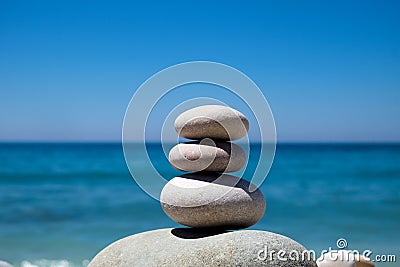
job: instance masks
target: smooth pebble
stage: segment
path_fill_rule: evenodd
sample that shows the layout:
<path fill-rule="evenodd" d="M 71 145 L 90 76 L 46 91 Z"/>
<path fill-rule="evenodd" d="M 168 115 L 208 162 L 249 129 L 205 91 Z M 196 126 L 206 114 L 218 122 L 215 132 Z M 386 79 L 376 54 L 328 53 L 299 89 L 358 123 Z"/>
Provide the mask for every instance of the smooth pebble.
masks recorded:
<path fill-rule="evenodd" d="M 226 172 L 233 172 L 241 170 L 246 162 L 246 155 L 242 148 L 235 144 L 228 142 L 214 142 L 208 138 L 209 142 L 178 144 L 172 148 L 169 154 L 169 161 L 173 167 L 180 170 L 192 172 L 203 171 Z"/>
<path fill-rule="evenodd" d="M 174 124 L 176 132 L 181 136 L 185 138 L 199 140 L 205 138 L 228 140 L 234 140 L 242 138 L 247 134 L 249 127 L 249 123 L 246 117 L 240 112 L 229 107 L 218 105 L 206 105 L 204 106 L 200 106 L 186 111 L 180 114 L 176 119 Z"/>
<path fill-rule="evenodd" d="M 163 210 L 171 219 L 183 225 L 194 227 L 217 227 L 227 229 L 236 229 L 245 228 L 255 224 L 261 219 L 265 211 L 266 206 L 266 202 L 262 193 L 258 188 L 252 192 L 248 188 L 255 189 L 254 185 L 242 179 L 231 175 L 205 172 L 188 174 L 173 178 L 164 187 L 161 193 L 160 200 Z"/>

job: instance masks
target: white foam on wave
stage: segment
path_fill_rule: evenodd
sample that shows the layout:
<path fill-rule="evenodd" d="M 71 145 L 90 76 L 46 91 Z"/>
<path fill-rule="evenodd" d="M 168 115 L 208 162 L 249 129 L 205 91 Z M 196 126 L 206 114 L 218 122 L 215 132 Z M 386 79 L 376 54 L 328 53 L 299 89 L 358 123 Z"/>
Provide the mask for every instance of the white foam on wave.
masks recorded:
<path fill-rule="evenodd" d="M 14 267 L 9 263 L 5 261 L 1 260 L 0 260 L 0 267 Z"/>
<path fill-rule="evenodd" d="M 43 259 L 39 259 L 41 260 L 37 260 L 31 261 L 25 260 L 21 262 L 20 267 L 85 267 L 89 264 L 89 260 L 83 260 L 81 263 L 73 262 L 66 260 L 55 260 Z"/>

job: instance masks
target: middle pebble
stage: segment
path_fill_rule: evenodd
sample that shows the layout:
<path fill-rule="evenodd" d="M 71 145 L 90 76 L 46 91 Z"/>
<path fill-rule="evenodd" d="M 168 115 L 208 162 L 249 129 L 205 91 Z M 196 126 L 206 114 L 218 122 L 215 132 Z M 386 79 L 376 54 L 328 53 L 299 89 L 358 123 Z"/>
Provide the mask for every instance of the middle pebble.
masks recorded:
<path fill-rule="evenodd" d="M 208 138 L 206 138 L 199 142 L 192 142 L 180 144 L 177 145 L 172 148 L 169 154 L 169 161 L 173 167 L 180 170 L 192 172 L 202 171 L 225 172 L 232 172 L 239 171 L 246 164 L 246 155 L 242 148 L 233 143 L 220 141 L 214 141 Z"/>

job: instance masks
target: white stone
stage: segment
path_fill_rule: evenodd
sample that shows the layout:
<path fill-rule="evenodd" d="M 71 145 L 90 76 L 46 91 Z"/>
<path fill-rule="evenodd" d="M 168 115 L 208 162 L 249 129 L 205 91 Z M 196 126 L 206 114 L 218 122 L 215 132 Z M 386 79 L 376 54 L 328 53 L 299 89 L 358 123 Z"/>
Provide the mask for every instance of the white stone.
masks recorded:
<path fill-rule="evenodd" d="M 228 107 L 219 105 L 204 105 L 206 106 L 201 106 L 185 111 L 176 118 L 174 126 L 179 135 L 185 138 L 199 140 L 205 138 L 228 140 L 235 140 L 243 137 L 248 133 L 249 125 L 247 118 L 243 114 L 238 111 Z"/>
<path fill-rule="evenodd" d="M 204 172 L 184 175 L 174 178 L 165 185 L 161 193 L 160 200 L 164 212 L 173 220 L 181 224 L 192 227 L 215 227 L 227 229 L 238 229 L 248 227 L 258 222 L 262 217 L 265 211 L 266 203 L 262 192 L 258 189 L 251 193 L 248 187 L 254 188 L 254 185 L 242 179 L 230 175 Z"/>
<path fill-rule="evenodd" d="M 210 139 L 203 139 L 211 142 L 189 143 L 179 144 L 172 148 L 169 154 L 169 161 L 173 167 L 180 170 L 192 172 L 203 171 L 226 172 L 233 172 L 241 170 L 246 162 L 246 155 L 242 148 L 235 144 L 228 142 L 214 142 Z"/>

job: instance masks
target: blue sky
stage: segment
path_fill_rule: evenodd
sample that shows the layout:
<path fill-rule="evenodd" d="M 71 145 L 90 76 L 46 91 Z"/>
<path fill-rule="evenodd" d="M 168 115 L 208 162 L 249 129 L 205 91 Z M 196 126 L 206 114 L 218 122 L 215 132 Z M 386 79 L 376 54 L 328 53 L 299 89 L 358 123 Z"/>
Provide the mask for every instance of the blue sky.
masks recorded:
<path fill-rule="evenodd" d="M 279 142 L 299 141 L 313 142 L 354 141 L 367 142 L 400 141 L 400 1 L 268 1 L 235 3 L 219 1 L 168 1 L 135 3 L 131 1 L 8 1 L 0 0 L 0 141 L 120 141 L 124 112 L 136 88 L 151 75 L 171 65 L 192 60 L 208 60 L 228 64 L 244 72 L 257 83 L 267 98 L 274 114 Z"/>

